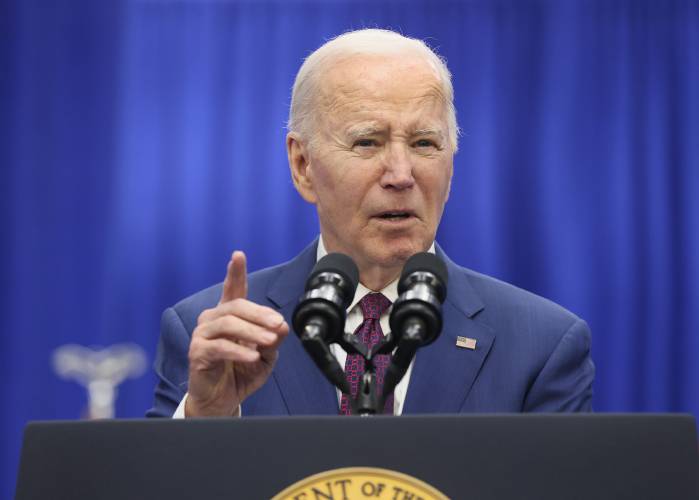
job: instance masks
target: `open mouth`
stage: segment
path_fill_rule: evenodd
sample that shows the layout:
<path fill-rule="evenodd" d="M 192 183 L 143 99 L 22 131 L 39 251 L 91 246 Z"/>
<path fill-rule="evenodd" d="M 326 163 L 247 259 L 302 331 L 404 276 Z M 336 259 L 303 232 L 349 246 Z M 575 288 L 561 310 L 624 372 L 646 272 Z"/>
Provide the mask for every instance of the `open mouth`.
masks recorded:
<path fill-rule="evenodd" d="M 407 211 L 389 211 L 379 214 L 377 217 L 381 219 L 391 221 L 391 220 L 395 221 L 402 220 L 410 218 L 413 214 Z"/>

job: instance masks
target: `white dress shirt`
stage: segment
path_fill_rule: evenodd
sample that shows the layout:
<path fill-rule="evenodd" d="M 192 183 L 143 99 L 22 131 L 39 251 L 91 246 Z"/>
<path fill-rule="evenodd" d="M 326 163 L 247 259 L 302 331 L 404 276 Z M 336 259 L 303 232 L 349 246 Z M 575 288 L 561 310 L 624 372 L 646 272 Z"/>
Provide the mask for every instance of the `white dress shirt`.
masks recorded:
<path fill-rule="evenodd" d="M 359 302 L 367 293 L 376 293 L 359 283 L 356 290 L 354 298 L 348 309 L 345 327 L 345 332 L 353 333 L 364 319 Z M 401 415 L 414 362 L 414 358 L 405 375 L 394 389 L 394 415 Z M 398 278 L 379 291 L 393 304 L 398 296 L 397 288 Z M 344 369 L 347 353 L 339 344 L 331 344 L 329 348 L 340 364 Z M 380 322 L 381 328 L 384 335 L 389 332 L 389 319 L 391 306 L 381 315 Z M 184 410 L 187 396 L 186 393 L 173 415 L 173 418 L 185 418 Z M 317 261 L 327 254 L 323 241 L 321 236 L 317 249 Z M 342 396 L 341 390 L 337 389 L 338 405 Z M 428 251 L 434 253 L 434 243 Z M 238 413 L 242 415 L 242 410 Z"/>

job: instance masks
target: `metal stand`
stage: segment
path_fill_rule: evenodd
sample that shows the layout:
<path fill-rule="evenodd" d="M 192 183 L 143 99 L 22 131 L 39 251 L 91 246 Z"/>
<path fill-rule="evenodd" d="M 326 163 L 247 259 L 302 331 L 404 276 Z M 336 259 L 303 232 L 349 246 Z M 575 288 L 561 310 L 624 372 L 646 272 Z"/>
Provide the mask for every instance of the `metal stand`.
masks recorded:
<path fill-rule="evenodd" d="M 365 359 L 365 371 L 360 382 L 359 388 L 355 399 L 338 384 L 334 384 L 348 397 L 352 413 L 362 416 L 370 416 L 383 413 L 386 398 L 391 394 L 404 375 L 420 344 L 412 342 L 409 334 L 406 332 L 398 337 L 392 333 L 385 334 L 371 350 L 354 335 L 349 333 L 343 333 L 338 342 L 348 354 L 359 354 Z M 373 361 L 376 355 L 387 354 L 391 355 L 391 361 L 386 373 L 383 390 L 381 394 L 377 392 L 375 369 Z M 401 339 L 398 343 L 397 338 Z"/>

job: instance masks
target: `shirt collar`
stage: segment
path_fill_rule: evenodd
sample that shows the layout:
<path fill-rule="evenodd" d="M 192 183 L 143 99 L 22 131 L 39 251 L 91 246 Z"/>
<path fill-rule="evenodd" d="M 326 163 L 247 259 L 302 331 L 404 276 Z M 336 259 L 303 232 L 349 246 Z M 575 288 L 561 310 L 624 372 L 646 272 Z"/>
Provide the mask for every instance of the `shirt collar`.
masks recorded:
<path fill-rule="evenodd" d="M 398 279 L 396 279 L 390 283 L 383 289 L 378 292 L 381 293 L 392 303 L 394 303 L 398 297 L 397 284 L 398 286 Z M 355 307 L 364 296 L 370 293 L 375 293 L 366 287 L 361 283 L 359 283 L 356 290 L 353 300 L 347 310 L 350 311 Z M 322 235 L 318 240 L 316 262 L 322 258 L 328 253 L 324 245 Z M 428 252 L 434 254 L 435 250 L 434 241 L 428 250 Z"/>

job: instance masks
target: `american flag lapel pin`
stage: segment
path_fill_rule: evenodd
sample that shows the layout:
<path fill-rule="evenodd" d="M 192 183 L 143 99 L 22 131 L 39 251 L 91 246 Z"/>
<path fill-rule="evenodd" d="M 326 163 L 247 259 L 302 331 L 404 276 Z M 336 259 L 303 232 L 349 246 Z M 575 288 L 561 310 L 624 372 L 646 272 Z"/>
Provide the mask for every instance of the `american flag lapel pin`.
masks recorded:
<path fill-rule="evenodd" d="M 471 350 L 475 350 L 477 341 L 475 339 L 461 336 L 457 336 L 456 342 L 456 346 L 462 348 Z"/>

